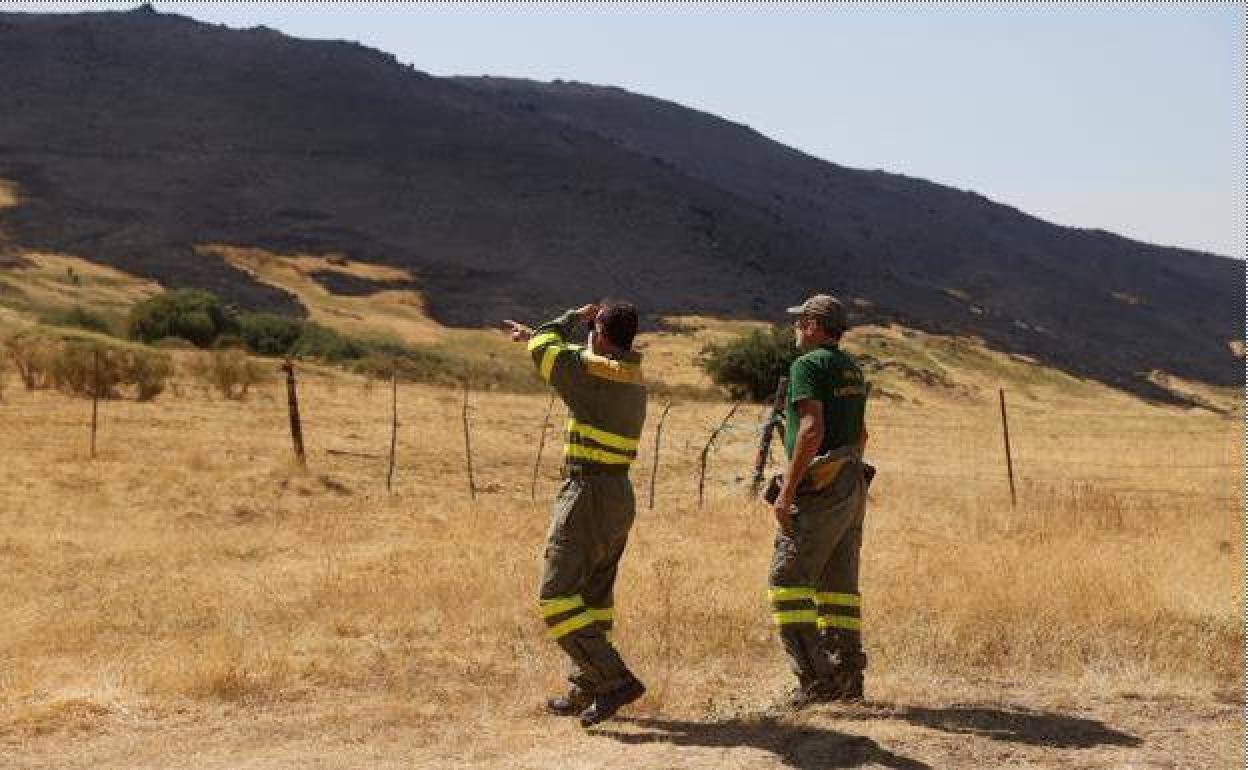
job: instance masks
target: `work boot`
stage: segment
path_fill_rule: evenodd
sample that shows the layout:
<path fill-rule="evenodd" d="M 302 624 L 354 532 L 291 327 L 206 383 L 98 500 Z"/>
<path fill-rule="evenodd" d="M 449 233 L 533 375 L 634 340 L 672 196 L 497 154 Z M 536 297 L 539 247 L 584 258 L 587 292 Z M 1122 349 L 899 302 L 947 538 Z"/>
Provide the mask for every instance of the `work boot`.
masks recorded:
<path fill-rule="evenodd" d="M 862 651 L 859 635 L 834 629 L 824 633 L 822 640 L 824 651 L 832 665 L 832 670 L 827 682 L 832 701 L 858 701 L 864 698 L 864 671 L 867 666 L 867 655 Z"/>
<path fill-rule="evenodd" d="M 610 718 L 622 707 L 639 699 L 646 691 L 644 685 L 635 678 L 631 678 L 625 684 L 611 691 L 595 696 L 591 704 L 580 713 L 581 726 L 587 728 L 602 722 Z"/>
<path fill-rule="evenodd" d="M 810 706 L 823 703 L 829 703 L 836 700 L 836 689 L 831 681 L 811 678 L 802 678 L 798 686 L 785 693 L 777 705 L 780 711 L 800 711 Z"/>
<path fill-rule="evenodd" d="M 556 716 L 573 716 L 578 714 L 588 707 L 593 701 L 592 695 L 574 684 L 565 695 L 553 697 L 546 701 L 546 712 Z"/>
<path fill-rule="evenodd" d="M 832 701 L 861 701 L 864 697 L 864 675 L 861 669 L 846 669 L 837 670 L 829 684 L 828 690 Z"/>

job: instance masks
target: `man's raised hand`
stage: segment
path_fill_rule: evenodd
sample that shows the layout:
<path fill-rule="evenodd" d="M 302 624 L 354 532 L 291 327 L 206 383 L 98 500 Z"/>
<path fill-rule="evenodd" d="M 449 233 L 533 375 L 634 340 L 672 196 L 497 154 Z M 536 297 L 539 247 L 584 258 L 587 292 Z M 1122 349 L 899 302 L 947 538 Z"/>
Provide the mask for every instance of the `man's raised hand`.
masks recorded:
<path fill-rule="evenodd" d="M 511 320 L 504 320 L 503 323 L 510 335 L 513 342 L 527 341 L 533 336 L 533 329 L 527 325 Z"/>

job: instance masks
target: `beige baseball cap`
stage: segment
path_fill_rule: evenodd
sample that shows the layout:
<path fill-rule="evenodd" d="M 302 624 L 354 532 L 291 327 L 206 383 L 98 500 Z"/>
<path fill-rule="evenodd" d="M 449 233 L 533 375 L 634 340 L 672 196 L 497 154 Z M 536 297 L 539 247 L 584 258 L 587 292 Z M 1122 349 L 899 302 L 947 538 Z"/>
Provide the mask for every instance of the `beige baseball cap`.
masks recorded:
<path fill-rule="evenodd" d="M 844 330 L 848 327 L 847 315 L 844 307 L 838 299 L 828 294 L 816 294 L 804 301 L 801 305 L 787 308 L 787 313 L 794 315 L 808 316 L 823 319 L 827 326 Z"/>

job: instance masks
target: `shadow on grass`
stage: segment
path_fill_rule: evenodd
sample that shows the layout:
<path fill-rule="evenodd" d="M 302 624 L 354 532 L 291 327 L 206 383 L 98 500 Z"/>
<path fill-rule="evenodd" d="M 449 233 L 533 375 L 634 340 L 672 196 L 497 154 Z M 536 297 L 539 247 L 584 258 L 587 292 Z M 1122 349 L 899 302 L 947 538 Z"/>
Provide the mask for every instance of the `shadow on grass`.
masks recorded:
<path fill-rule="evenodd" d="M 917 726 L 953 733 L 981 736 L 1001 741 L 1056 748 L 1090 748 L 1100 746 L 1138 747 L 1141 742 L 1136 736 L 1114 729 L 1097 720 L 1008 706 L 1001 708 L 967 705 L 956 705 L 942 708 L 900 707 L 891 713 L 891 718 L 901 719 Z"/>
<path fill-rule="evenodd" d="M 684 721 L 654 718 L 623 718 L 616 721 L 630 725 L 638 731 L 598 729 L 593 733 L 630 745 L 654 743 L 707 748 L 750 748 L 767 751 L 789 766 L 806 770 L 817 768 L 854 768 L 867 765 L 906 770 L 922 770 L 931 767 L 922 761 L 894 753 L 865 736 L 812 726 L 789 724 L 773 715 L 713 722 Z M 997 707 L 959 705 L 937 708 L 894 705 L 877 701 L 826 714 L 829 719 L 903 721 L 920 728 L 1013 743 L 1062 749 L 1084 749 L 1102 746 L 1136 747 L 1142 742 L 1136 736 L 1117 730 L 1097 720 L 1011 706 Z"/>
<path fill-rule="evenodd" d="M 869 765 L 906 770 L 930 770 L 930 766 L 922 762 L 892 753 L 867 737 L 803 725 L 790 725 L 769 716 L 757 719 L 714 722 L 683 721 L 651 718 L 624 718 L 616 720 L 640 728 L 644 732 L 628 732 L 598 728 L 592 733 L 631 745 L 652 743 L 711 748 L 753 748 L 769 752 L 791 767 L 806 769 L 823 768 L 852 768 Z"/>

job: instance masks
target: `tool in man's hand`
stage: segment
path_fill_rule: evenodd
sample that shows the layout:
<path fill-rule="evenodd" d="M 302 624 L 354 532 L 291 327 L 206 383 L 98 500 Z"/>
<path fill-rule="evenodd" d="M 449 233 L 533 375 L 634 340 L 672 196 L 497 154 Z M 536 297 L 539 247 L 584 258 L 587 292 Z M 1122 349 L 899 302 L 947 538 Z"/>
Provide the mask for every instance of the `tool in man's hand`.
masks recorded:
<path fill-rule="evenodd" d="M 751 479 L 750 493 L 752 497 L 757 497 L 763 481 L 766 465 L 769 458 L 771 444 L 777 421 L 785 406 L 788 378 L 782 377 L 779 381 L 773 399 L 772 406 L 761 428 L 758 447 Z"/>

